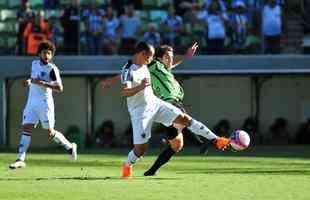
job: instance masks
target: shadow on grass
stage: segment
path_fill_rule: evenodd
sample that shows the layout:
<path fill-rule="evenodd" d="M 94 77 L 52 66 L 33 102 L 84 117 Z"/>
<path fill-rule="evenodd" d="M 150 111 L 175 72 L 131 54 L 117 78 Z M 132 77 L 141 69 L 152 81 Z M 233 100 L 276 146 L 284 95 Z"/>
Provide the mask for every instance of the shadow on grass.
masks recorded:
<path fill-rule="evenodd" d="M 209 168 L 207 169 L 203 169 L 183 170 L 177 170 L 176 173 L 179 174 L 236 174 L 255 175 L 297 175 L 310 176 L 310 169 L 267 169 L 247 168 L 219 168 L 221 169 L 213 168 Z"/>
<path fill-rule="evenodd" d="M 50 181 L 54 180 L 69 181 L 99 181 L 118 180 L 130 181 L 135 180 L 145 180 L 149 179 L 154 181 L 171 180 L 181 180 L 181 178 L 174 178 L 164 177 L 166 178 L 160 177 L 152 177 L 136 176 L 131 178 L 113 177 L 109 176 L 103 177 L 86 177 L 80 176 L 82 177 L 47 177 L 27 178 L 0 178 L 0 182 L 3 181 Z"/>

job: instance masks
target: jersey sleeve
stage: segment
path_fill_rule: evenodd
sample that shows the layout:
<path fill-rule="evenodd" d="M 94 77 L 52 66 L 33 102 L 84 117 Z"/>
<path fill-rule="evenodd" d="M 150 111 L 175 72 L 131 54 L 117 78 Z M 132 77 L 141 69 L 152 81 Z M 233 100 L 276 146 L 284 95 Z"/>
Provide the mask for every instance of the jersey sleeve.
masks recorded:
<path fill-rule="evenodd" d="M 39 77 L 39 71 L 37 69 L 35 61 L 32 62 L 31 71 L 31 79 L 38 79 Z"/>
<path fill-rule="evenodd" d="M 53 67 L 50 73 L 50 77 L 52 81 L 53 82 L 59 84 L 57 85 L 62 85 L 62 81 L 60 75 L 59 69 L 57 67 Z"/>
<path fill-rule="evenodd" d="M 125 66 L 122 70 L 121 75 L 121 82 L 124 86 L 125 85 L 130 88 L 131 86 L 132 88 L 132 80 L 133 80 L 130 68 L 129 68 Z"/>

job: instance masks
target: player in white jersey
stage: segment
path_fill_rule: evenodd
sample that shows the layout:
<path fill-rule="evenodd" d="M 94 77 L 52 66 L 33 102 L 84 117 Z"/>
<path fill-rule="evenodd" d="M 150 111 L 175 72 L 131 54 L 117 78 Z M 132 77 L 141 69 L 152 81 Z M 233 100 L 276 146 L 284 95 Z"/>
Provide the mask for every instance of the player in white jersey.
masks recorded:
<path fill-rule="evenodd" d="M 154 47 L 144 42 L 141 42 L 137 45 L 133 59 L 126 64 L 123 68 L 121 77 L 122 83 L 122 96 L 127 97 L 127 105 L 131 119 L 133 131 L 133 138 L 134 148 L 129 152 L 127 161 L 123 164 L 123 172 L 122 176 L 126 178 L 132 176 L 132 167 L 141 156 L 144 155 L 148 147 L 148 141 L 151 137 L 151 129 L 153 122 L 163 123 L 166 127 L 172 125 L 181 130 L 186 127 L 194 133 L 202 136 L 210 140 L 215 140 L 215 145 L 220 149 L 225 149 L 230 143 L 229 139 L 216 136 L 213 132 L 208 129 L 205 125 L 189 116 L 173 105 L 162 100 L 155 96 L 155 95 L 150 84 L 150 74 L 146 65 L 152 61 L 154 54 Z"/>
<path fill-rule="evenodd" d="M 26 153 L 31 141 L 32 131 L 40 121 L 43 128 L 47 130 L 49 139 L 61 145 L 69 152 L 71 159 L 75 161 L 77 158 L 77 147 L 75 143 L 71 143 L 66 139 L 62 133 L 54 129 L 55 120 L 54 109 L 54 102 L 52 94 L 52 91 L 63 92 L 63 87 L 58 68 L 51 62 L 55 51 L 55 46 L 49 42 L 44 42 L 39 45 L 38 50 L 39 60 L 34 60 L 32 63 L 31 74 L 31 78 L 25 81 L 25 83 L 29 88 L 28 100 L 23 112 L 22 130 L 18 152 L 18 157 L 16 161 L 8 166 L 12 169 L 22 168 L 26 166 L 25 161 Z"/>

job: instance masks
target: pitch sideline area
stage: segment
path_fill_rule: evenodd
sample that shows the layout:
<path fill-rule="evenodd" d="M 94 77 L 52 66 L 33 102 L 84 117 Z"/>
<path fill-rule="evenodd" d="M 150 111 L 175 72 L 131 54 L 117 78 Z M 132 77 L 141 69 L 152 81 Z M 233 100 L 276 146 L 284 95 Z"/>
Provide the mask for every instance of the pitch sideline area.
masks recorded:
<path fill-rule="evenodd" d="M 134 168 L 134 178 L 125 180 L 120 178 L 122 162 L 126 159 L 126 150 L 113 149 L 113 150 L 83 152 L 79 157 L 79 161 L 75 163 L 70 162 L 66 154 L 52 153 L 38 153 L 32 152 L 28 155 L 27 168 L 18 170 L 9 170 L 7 165 L 15 159 L 16 153 L 0 153 L 0 200 L 8 199 L 12 200 L 23 199 L 29 199 L 34 200 L 39 199 L 50 200 L 59 199 L 90 200 L 140 200 L 170 199 L 176 200 L 207 199 L 266 200 L 270 199 L 277 200 L 296 200 L 309 199 L 310 193 L 309 187 L 310 177 L 310 147 L 291 146 L 285 147 L 277 146 L 251 148 L 245 152 L 217 152 L 212 150 L 207 157 L 197 154 L 197 149 L 186 148 L 181 154 L 177 156 L 154 177 L 143 177 L 142 174 L 153 161 L 158 150 L 152 152 L 141 160 Z"/>

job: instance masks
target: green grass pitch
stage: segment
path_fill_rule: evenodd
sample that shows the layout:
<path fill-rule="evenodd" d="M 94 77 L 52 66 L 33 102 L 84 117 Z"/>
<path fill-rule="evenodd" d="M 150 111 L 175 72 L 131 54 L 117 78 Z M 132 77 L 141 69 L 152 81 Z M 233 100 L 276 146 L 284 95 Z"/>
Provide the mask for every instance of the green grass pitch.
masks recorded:
<path fill-rule="evenodd" d="M 197 149 L 186 149 L 177 156 L 154 177 L 143 177 L 142 174 L 153 161 L 158 149 L 143 158 L 134 168 L 134 178 L 125 180 L 120 178 L 122 162 L 126 159 L 127 150 L 112 150 L 96 152 L 90 151 L 79 155 L 79 161 L 75 163 L 69 162 L 67 155 L 58 153 L 28 153 L 27 168 L 16 170 L 8 170 L 8 164 L 16 158 L 16 153 L 0 153 L 0 200 L 61 200 L 65 199 L 76 200 L 174 200 L 198 200 L 202 199 L 213 200 L 310 200 L 310 146 L 298 147 L 294 146 L 286 147 L 274 147 L 260 147 L 252 148 L 244 152 L 220 152 L 213 150 L 206 156 L 197 155 Z"/>

